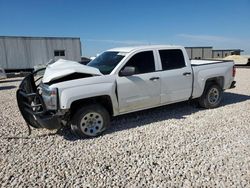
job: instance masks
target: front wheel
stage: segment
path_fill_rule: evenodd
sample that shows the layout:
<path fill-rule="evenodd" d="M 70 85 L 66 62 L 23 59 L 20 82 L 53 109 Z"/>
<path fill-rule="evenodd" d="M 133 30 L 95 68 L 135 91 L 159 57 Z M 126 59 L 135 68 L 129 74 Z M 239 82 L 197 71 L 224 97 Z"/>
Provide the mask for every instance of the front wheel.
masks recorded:
<path fill-rule="evenodd" d="M 110 116 L 107 110 L 103 107 L 101 105 L 95 104 L 96 105 L 92 105 L 84 106 L 73 115 L 71 123 L 71 130 L 77 135 L 83 138 L 86 137 L 94 137 L 99 135 L 105 131 L 109 125 L 110 123 Z"/>
<path fill-rule="evenodd" d="M 221 87 L 216 84 L 210 84 L 206 86 L 204 91 L 202 95 L 199 99 L 199 103 L 201 107 L 208 108 L 215 108 L 219 106 L 222 99 L 222 95 L 223 91 L 222 91 Z"/>

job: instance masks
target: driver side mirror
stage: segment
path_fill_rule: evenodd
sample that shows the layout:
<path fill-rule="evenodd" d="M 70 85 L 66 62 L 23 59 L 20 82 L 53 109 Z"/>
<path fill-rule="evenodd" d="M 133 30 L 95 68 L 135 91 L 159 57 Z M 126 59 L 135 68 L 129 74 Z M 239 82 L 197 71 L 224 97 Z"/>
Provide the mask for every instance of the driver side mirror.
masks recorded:
<path fill-rule="evenodd" d="M 127 66 L 121 70 L 119 75 L 122 76 L 131 76 L 135 74 L 135 67 L 129 66 Z"/>

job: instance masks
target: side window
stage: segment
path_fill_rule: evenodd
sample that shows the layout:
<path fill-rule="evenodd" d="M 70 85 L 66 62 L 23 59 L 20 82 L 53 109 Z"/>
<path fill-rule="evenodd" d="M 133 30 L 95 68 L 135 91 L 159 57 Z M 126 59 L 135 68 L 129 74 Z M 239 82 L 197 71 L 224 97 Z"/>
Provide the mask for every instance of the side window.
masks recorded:
<path fill-rule="evenodd" d="M 161 58 L 162 68 L 164 70 L 168 70 L 181 68 L 186 66 L 184 58 L 183 53 L 182 51 L 177 49 L 178 50 L 159 50 L 160 58 Z"/>
<path fill-rule="evenodd" d="M 145 73 L 154 72 L 155 70 L 155 65 L 153 51 L 147 51 L 145 52 L 140 52 L 131 57 L 131 58 L 126 64 L 124 67 L 127 66 L 131 66 L 135 67 L 136 73 L 137 74 L 141 74 Z"/>

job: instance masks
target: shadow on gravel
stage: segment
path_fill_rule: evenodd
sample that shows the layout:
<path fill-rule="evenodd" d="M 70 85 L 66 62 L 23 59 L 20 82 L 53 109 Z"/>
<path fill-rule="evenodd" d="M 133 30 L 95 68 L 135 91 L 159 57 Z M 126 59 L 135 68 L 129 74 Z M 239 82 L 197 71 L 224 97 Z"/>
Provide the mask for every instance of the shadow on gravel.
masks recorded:
<path fill-rule="evenodd" d="M 147 125 L 147 124 L 159 122 L 168 119 L 183 119 L 187 118 L 185 116 L 189 115 L 198 111 L 202 110 L 204 109 L 197 108 L 197 106 L 195 102 L 191 102 L 191 104 L 188 104 L 188 102 L 180 102 L 182 103 L 172 104 L 165 106 L 155 108 L 141 111 L 115 117 L 113 119 L 111 123 L 111 127 L 103 134 L 101 135 L 111 134 L 111 133 L 129 129 L 133 128 Z M 65 128 L 65 129 L 61 131 L 60 135 L 64 137 L 66 140 L 71 141 L 75 141 L 80 139 L 82 139 L 75 136 L 70 132 L 69 128 Z M 94 138 L 86 138 L 89 139 L 96 139 Z"/>
<path fill-rule="evenodd" d="M 13 89 L 17 87 L 15 86 L 0 86 L 0 91 L 3 90 Z"/>
<path fill-rule="evenodd" d="M 169 119 L 185 119 L 187 116 L 202 110 L 207 110 L 198 107 L 197 102 L 194 101 L 190 102 L 183 102 L 164 106 L 132 113 L 115 117 L 113 119 L 111 123 L 111 127 L 102 135 L 111 134 L 116 132 L 133 128 L 138 127 L 144 126 L 151 123 L 161 122 L 161 121 Z M 69 141 L 74 141 L 82 139 L 74 136 L 69 127 L 66 127 L 54 133 L 50 133 L 41 135 L 31 136 L 9 137 L 5 137 L 5 139 L 30 139 L 58 135 L 62 136 L 65 139 Z M 248 100 L 250 100 L 250 96 L 246 95 L 231 93 L 225 92 L 223 96 L 223 100 L 221 106 L 224 106 L 241 102 Z M 88 138 L 90 139 L 96 139 L 95 138 Z"/>
<path fill-rule="evenodd" d="M 224 106 L 237 103 L 245 101 L 250 99 L 250 96 L 248 95 L 239 94 L 227 92 L 226 91 L 223 95 L 223 99 L 221 105 L 222 106 Z"/>
<path fill-rule="evenodd" d="M 138 127 L 144 126 L 151 123 L 154 123 L 169 119 L 185 119 L 187 116 L 202 110 L 207 110 L 202 108 L 199 108 L 197 102 L 193 101 L 191 103 L 187 102 L 183 102 L 159 107 L 153 109 L 145 110 L 115 117 L 114 117 L 112 121 L 111 126 L 103 135 L 110 134 L 116 132 L 133 128 Z M 250 96 L 240 94 L 225 92 L 223 95 L 223 100 L 221 106 L 224 106 L 241 102 L 248 100 L 250 100 Z M 66 140 L 71 141 L 75 141 L 79 139 L 70 132 L 69 128 L 65 128 L 65 129 L 61 131 L 59 135 L 63 136 Z M 94 137 L 89 139 L 95 139 Z"/>
<path fill-rule="evenodd" d="M 27 139 L 42 138 L 50 136 L 58 135 L 58 132 L 54 132 L 56 133 L 48 133 L 40 135 L 32 136 L 29 135 L 25 136 L 14 136 L 2 137 L 3 139 L 10 140 L 26 139 L 29 140 Z"/>
<path fill-rule="evenodd" d="M 0 83 L 5 83 L 16 82 L 24 80 L 22 79 L 14 79 L 12 80 L 0 80 Z"/>

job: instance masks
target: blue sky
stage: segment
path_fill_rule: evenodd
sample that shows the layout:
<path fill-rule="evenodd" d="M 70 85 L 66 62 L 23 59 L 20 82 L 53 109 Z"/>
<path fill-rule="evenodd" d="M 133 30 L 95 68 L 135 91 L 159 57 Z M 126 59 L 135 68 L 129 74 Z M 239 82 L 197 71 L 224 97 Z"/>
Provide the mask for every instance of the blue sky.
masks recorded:
<path fill-rule="evenodd" d="M 246 54 L 250 54 L 250 0 L 175 0 L 171 1 L 163 0 L 128 0 L 124 1 L 118 0 L 67 0 L 0 0 L 0 35 L 29 36 L 75 36 L 81 38 L 82 44 L 83 56 L 92 56 L 112 47 L 151 44 L 169 44 L 189 46 L 212 46 L 216 49 L 221 48 L 240 48 L 244 50 Z"/>

